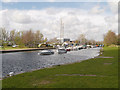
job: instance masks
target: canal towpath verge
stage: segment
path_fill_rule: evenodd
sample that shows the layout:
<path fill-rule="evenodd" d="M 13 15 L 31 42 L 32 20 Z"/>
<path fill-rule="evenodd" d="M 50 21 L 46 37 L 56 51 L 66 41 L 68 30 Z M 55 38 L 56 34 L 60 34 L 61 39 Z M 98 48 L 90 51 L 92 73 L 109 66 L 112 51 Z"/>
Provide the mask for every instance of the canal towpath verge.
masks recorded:
<path fill-rule="evenodd" d="M 32 48 L 28 49 L 30 48 L 26 49 L 16 49 L 4 50 L 0 50 L 0 53 L 5 53 L 16 52 L 29 51 L 44 50 L 47 49 L 56 49 L 54 48 L 49 47 L 45 47 L 43 48 Z"/>

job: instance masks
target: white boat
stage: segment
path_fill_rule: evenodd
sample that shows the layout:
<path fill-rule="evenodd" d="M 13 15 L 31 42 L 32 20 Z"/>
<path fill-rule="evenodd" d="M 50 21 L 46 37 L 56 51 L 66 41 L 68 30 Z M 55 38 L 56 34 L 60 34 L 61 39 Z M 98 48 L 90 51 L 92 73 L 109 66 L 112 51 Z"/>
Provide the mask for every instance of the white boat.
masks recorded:
<path fill-rule="evenodd" d="M 51 55 L 55 53 L 51 50 L 44 50 L 40 52 L 40 55 Z"/>
<path fill-rule="evenodd" d="M 58 54 L 68 53 L 66 52 L 68 51 L 64 48 L 60 48 L 57 50 Z"/>
<path fill-rule="evenodd" d="M 91 45 L 86 45 L 88 50 L 90 47 L 91 49 Z"/>
<path fill-rule="evenodd" d="M 66 49 L 67 51 L 71 51 L 71 47 L 67 47 Z"/>
<path fill-rule="evenodd" d="M 78 50 L 78 48 L 79 47 L 75 46 L 73 48 L 74 51 Z"/>
<path fill-rule="evenodd" d="M 79 51 L 80 50 L 83 49 L 82 45 L 78 46 Z"/>

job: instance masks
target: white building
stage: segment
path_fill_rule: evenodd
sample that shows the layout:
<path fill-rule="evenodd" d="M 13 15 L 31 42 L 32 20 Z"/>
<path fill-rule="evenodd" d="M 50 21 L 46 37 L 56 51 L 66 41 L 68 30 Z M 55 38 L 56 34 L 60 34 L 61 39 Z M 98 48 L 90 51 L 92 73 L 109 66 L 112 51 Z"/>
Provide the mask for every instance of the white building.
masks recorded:
<path fill-rule="evenodd" d="M 71 41 L 70 40 L 69 38 L 56 38 L 61 42 L 59 43 L 63 43 L 67 41 Z"/>

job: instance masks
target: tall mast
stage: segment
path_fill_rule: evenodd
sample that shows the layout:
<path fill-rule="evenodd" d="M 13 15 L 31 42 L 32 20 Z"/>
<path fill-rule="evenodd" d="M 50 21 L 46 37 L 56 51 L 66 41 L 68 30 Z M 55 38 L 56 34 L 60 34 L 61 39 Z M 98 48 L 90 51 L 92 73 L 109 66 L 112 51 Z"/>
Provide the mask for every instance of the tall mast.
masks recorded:
<path fill-rule="evenodd" d="M 60 28 L 60 44 L 61 44 L 62 32 L 61 34 L 62 28 L 62 19 L 61 17 Z"/>
<path fill-rule="evenodd" d="M 61 41 L 64 37 L 64 23 L 62 22 L 62 18 L 61 18 L 60 31 L 60 45 L 62 42 Z"/>
<path fill-rule="evenodd" d="M 62 37 L 64 40 L 64 22 L 62 25 Z"/>

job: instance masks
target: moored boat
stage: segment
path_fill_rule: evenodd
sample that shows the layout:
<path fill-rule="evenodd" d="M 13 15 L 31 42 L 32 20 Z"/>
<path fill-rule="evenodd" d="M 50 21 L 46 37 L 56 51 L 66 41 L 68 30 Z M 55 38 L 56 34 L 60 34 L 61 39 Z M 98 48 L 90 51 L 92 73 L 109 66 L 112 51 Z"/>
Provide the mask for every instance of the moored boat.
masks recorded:
<path fill-rule="evenodd" d="M 54 51 L 50 50 L 44 50 L 40 52 L 40 55 L 50 55 L 54 54 Z"/>
<path fill-rule="evenodd" d="M 62 54 L 67 53 L 67 50 L 64 48 L 60 48 L 57 50 L 58 54 Z"/>
<path fill-rule="evenodd" d="M 71 51 L 71 47 L 67 47 L 66 50 L 67 51 Z"/>

